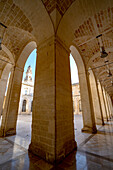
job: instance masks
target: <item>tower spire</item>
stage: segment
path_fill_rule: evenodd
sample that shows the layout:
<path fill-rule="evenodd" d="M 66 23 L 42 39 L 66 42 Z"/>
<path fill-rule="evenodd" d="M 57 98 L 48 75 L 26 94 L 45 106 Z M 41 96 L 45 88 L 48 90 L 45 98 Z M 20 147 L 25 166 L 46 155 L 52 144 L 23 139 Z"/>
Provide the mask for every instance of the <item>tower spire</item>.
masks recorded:
<path fill-rule="evenodd" d="M 26 72 L 26 78 L 25 76 L 24 81 L 30 81 L 31 83 L 32 79 L 32 69 L 30 65 L 29 65 Z"/>

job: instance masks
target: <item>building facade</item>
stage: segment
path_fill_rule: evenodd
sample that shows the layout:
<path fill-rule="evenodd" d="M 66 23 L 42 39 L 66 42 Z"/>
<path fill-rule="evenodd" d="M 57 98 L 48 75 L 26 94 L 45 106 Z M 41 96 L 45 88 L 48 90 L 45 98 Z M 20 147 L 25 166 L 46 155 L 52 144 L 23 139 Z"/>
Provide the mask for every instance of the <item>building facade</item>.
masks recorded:
<path fill-rule="evenodd" d="M 81 114 L 82 112 L 81 102 L 80 91 L 79 83 L 74 83 L 72 86 L 72 90 L 73 104 L 73 110 L 74 114 Z"/>
<path fill-rule="evenodd" d="M 30 65 L 27 69 L 26 74 L 26 75 L 23 82 L 22 81 L 21 91 L 20 100 L 18 113 L 21 114 L 30 114 L 32 113 L 33 97 L 34 84 L 32 78 L 32 69 Z"/>

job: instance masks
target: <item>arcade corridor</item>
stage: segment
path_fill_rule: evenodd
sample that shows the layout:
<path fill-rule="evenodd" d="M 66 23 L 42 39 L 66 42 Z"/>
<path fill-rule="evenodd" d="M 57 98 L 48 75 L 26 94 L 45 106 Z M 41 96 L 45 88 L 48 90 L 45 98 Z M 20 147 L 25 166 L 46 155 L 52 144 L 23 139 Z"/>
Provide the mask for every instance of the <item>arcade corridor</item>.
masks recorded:
<path fill-rule="evenodd" d="M 113 0 L 36 0 L 32 1 L 24 0 L 1 0 L 0 3 L 0 118 L 2 117 L 0 129 L 0 169 L 7 170 L 17 169 L 21 170 L 34 169 L 43 169 L 45 170 L 54 168 L 56 162 L 56 169 L 60 170 L 83 169 L 92 169 L 96 170 L 103 169 L 113 169 Z M 31 126 L 31 118 L 18 116 L 18 111 L 21 92 L 22 81 L 25 64 L 29 56 L 35 49 L 36 53 L 36 64 L 33 102 L 29 108 L 25 98 L 23 104 L 23 112 L 27 111 L 32 112 L 32 129 Z M 70 53 L 76 63 L 78 71 L 80 90 L 82 118 L 76 116 L 74 128 L 73 113 L 73 104 L 71 78 L 70 61 Z M 29 74 L 26 75 L 26 80 L 32 80 L 30 66 L 29 68 Z M 25 95 L 31 94 L 30 89 L 25 89 Z M 79 121 L 82 123 L 78 126 Z M 38 156 L 33 156 L 33 154 Z M 47 164 L 47 162 L 52 164 Z"/>

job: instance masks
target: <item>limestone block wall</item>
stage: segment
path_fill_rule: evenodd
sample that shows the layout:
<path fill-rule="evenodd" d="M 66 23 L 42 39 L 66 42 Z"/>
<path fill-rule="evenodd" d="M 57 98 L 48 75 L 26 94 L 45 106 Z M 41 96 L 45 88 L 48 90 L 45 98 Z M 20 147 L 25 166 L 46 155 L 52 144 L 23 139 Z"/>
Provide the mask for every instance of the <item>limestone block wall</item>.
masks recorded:
<path fill-rule="evenodd" d="M 58 158 L 60 154 L 61 157 L 65 157 L 72 149 L 72 148 L 74 144 L 74 132 L 73 113 L 73 108 L 72 95 L 71 78 L 70 67 L 69 54 L 69 50 L 67 51 L 59 42 L 57 43 L 56 44 L 56 155 Z"/>
<path fill-rule="evenodd" d="M 55 159 L 55 58 L 54 43 L 50 42 L 38 49 L 38 55 L 36 65 L 35 81 L 34 90 L 33 106 L 32 121 L 32 133 L 31 144 L 29 150 L 47 160 L 53 162 Z"/>

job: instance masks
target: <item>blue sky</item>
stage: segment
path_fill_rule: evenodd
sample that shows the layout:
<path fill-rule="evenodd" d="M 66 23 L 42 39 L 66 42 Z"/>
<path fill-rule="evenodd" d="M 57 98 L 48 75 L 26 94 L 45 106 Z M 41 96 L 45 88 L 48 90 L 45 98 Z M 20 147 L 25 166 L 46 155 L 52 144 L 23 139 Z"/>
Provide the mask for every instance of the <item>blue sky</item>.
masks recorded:
<path fill-rule="evenodd" d="M 27 60 L 24 68 L 23 79 L 25 78 L 26 74 L 25 74 L 29 65 L 31 66 L 32 70 L 32 77 L 33 81 L 35 77 L 35 73 L 36 59 L 36 48 L 35 51 L 34 49 L 30 55 Z"/>
<path fill-rule="evenodd" d="M 32 75 L 33 81 L 35 77 L 35 73 L 36 59 L 36 49 L 34 50 L 33 51 L 30 55 L 27 61 L 26 62 L 24 69 L 23 78 L 24 79 L 25 78 L 25 74 L 29 65 L 30 65 L 32 69 L 32 73 L 33 77 Z M 79 82 L 78 77 L 78 72 L 76 64 L 71 54 L 70 56 L 70 60 L 71 74 L 71 80 L 72 84 L 75 83 Z"/>

